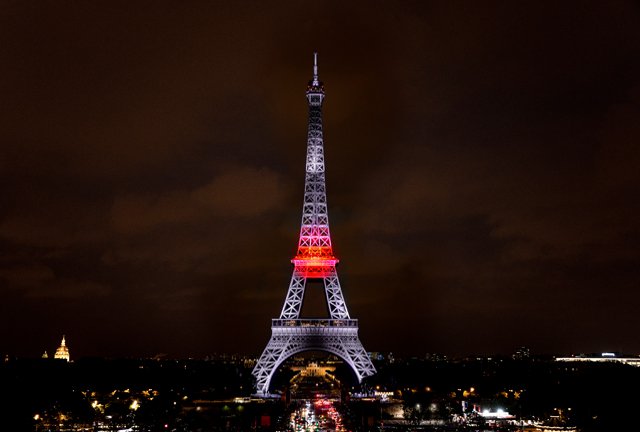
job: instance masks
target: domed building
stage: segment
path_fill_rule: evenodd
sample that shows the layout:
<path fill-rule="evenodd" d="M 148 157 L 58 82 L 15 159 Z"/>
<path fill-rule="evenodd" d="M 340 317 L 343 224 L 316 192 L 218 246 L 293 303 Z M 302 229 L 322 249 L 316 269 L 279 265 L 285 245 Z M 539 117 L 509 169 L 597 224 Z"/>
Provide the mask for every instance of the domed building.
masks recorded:
<path fill-rule="evenodd" d="M 70 361 L 70 355 L 68 347 L 66 345 L 65 338 L 64 334 L 62 338 L 61 344 L 56 351 L 54 357 L 56 359 L 62 359 L 68 361 L 66 362 Z"/>

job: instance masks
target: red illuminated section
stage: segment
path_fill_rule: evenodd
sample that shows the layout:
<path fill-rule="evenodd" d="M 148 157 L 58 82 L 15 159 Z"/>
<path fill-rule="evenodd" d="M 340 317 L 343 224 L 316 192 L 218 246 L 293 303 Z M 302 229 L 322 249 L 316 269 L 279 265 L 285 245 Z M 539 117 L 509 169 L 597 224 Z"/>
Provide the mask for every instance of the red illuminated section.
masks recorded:
<path fill-rule="evenodd" d="M 299 246 L 297 255 L 290 261 L 295 265 L 295 270 L 298 274 L 307 278 L 324 278 L 334 273 L 336 264 L 340 261 L 333 255 L 332 247 L 313 247 Z"/>

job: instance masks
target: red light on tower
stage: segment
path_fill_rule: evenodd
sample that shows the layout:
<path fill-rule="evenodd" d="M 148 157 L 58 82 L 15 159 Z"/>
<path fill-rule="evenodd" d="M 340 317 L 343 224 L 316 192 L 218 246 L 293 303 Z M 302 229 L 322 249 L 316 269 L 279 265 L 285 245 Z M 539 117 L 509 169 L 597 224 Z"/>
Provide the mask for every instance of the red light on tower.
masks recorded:
<path fill-rule="evenodd" d="M 331 274 L 334 270 L 336 265 L 339 261 L 333 254 L 330 247 L 308 247 L 302 246 L 298 248 L 298 253 L 291 261 L 295 267 L 295 272 L 301 276 L 307 278 L 324 278 Z"/>

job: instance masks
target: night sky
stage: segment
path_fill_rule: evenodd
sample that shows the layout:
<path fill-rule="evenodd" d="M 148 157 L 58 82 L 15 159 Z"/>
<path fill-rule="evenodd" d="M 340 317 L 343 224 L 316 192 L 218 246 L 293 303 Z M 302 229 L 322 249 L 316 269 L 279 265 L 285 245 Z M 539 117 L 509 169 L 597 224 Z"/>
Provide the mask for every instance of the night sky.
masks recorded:
<path fill-rule="evenodd" d="M 319 51 L 320 78 L 325 84 L 324 124 L 330 222 L 343 290 L 352 316 L 359 319 L 361 340 L 367 350 L 419 354 L 437 352 L 450 355 L 510 353 L 523 344 L 536 353 L 617 351 L 640 354 L 640 68 L 640 5 L 636 2 L 233 2 L 1 2 L 0 9 L 0 354 L 35 357 L 54 350 L 64 332 L 73 356 L 152 356 L 199 357 L 228 351 L 259 355 L 270 335 L 270 319 L 279 315 L 292 271 L 302 208 L 307 119 L 306 85 L 311 77 L 313 50 Z M 309 315 L 318 311 L 319 287 L 310 285 Z"/>

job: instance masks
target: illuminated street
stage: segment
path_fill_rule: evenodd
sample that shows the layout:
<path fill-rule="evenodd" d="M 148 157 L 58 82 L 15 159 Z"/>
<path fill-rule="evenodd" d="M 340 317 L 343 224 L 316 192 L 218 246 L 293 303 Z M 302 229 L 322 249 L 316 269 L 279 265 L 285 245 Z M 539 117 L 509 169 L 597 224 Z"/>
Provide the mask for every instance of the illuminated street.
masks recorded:
<path fill-rule="evenodd" d="M 289 425 L 291 431 L 302 432 L 312 431 L 325 432 L 341 432 L 346 431 L 341 416 L 336 409 L 332 401 L 325 399 L 318 399 L 314 401 L 301 401 L 299 407 L 291 413 Z"/>

